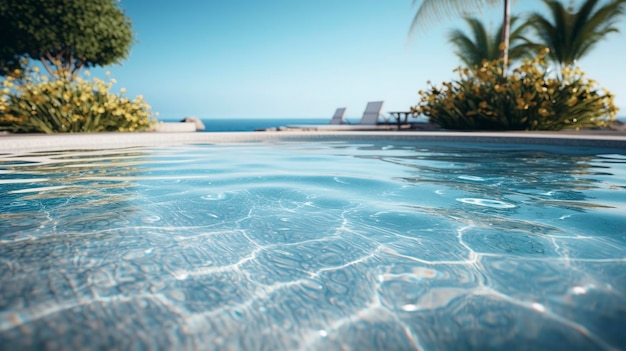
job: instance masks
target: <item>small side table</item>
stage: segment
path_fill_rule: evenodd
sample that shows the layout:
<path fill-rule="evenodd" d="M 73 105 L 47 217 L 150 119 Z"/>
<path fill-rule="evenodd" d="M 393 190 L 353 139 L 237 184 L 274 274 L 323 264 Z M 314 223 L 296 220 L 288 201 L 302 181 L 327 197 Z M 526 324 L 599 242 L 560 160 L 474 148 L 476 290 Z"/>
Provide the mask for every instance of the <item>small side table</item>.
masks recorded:
<path fill-rule="evenodd" d="M 396 111 L 392 112 L 388 112 L 392 117 L 396 119 L 397 125 L 398 130 L 400 130 L 402 123 L 406 124 L 408 123 L 408 119 L 409 117 L 414 115 L 414 113 L 410 111 Z"/>

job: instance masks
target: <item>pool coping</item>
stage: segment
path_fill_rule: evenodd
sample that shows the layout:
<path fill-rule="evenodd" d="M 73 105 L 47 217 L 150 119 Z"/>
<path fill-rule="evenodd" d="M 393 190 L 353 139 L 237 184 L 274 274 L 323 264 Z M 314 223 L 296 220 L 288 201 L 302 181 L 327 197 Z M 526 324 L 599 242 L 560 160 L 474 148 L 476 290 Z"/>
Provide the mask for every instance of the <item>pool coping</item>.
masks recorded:
<path fill-rule="evenodd" d="M 313 132 L 293 131 L 268 132 L 212 132 L 190 133 L 156 133 L 152 132 L 136 133 L 106 133 L 60 134 L 49 135 L 31 134 L 22 135 L 12 134 L 0 135 L 0 153 L 22 153 L 42 151 L 85 149 L 89 150 L 132 147 L 169 146 L 189 144 L 206 144 L 252 142 L 313 141 L 388 140 L 442 142 L 501 143 L 591 147 L 626 148 L 626 135 L 622 133 L 549 132 L 459 132 L 437 131 L 319 131 Z"/>

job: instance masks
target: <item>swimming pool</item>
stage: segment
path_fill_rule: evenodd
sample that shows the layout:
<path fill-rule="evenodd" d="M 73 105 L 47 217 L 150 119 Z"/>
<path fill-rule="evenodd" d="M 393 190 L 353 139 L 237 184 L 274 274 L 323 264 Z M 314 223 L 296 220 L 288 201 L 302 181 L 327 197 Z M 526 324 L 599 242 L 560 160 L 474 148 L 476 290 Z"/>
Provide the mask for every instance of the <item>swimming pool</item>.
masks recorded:
<path fill-rule="evenodd" d="M 537 349 L 589 350 L 626 348 L 626 167 L 625 149 L 393 140 L 299 140 L 139 147 L 93 150 L 5 152 L 0 159 L 0 349 L 269 349 L 386 349 L 390 350 Z"/>

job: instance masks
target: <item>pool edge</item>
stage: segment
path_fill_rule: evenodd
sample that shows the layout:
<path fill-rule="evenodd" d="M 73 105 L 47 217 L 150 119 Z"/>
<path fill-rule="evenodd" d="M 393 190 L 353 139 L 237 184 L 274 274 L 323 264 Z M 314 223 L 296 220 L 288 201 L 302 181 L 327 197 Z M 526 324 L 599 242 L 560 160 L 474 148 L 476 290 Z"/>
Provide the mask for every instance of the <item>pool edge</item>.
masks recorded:
<path fill-rule="evenodd" d="M 85 149 L 102 149 L 151 146 L 168 146 L 189 144 L 214 143 L 261 142 L 285 141 L 368 140 L 434 141 L 447 142 L 502 143 L 591 147 L 626 148 L 626 135 L 620 135 L 551 132 L 406 132 L 373 131 L 365 132 L 346 131 L 312 132 L 279 132 L 219 132 L 197 133 L 107 133 L 69 134 L 39 135 L 34 134 L 22 135 L 9 134 L 0 136 L 0 153 L 17 153 L 58 150 Z"/>

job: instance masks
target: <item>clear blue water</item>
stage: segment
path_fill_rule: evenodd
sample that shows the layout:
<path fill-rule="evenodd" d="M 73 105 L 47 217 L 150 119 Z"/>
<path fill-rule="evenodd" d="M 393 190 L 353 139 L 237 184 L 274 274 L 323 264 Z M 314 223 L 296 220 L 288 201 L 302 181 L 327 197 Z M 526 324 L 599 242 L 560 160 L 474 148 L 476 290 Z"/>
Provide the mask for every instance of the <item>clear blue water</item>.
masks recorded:
<path fill-rule="evenodd" d="M 0 350 L 120 349 L 365 350 L 536 350 L 601 350 L 626 349 L 626 150 L 395 142 L 319 142 L 309 141 L 51 152 L 0 155 Z"/>

